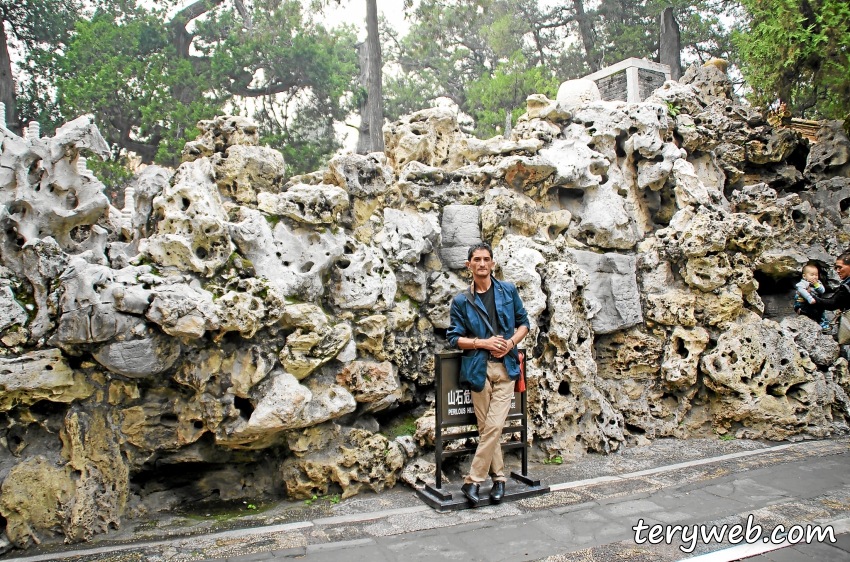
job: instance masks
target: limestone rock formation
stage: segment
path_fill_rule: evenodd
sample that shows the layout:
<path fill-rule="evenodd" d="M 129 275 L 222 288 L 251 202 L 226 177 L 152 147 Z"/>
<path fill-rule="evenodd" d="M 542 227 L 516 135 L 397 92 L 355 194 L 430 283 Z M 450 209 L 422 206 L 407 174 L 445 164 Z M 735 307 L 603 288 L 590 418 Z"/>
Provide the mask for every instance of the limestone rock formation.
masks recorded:
<path fill-rule="evenodd" d="M 527 379 L 532 454 L 539 458 L 577 458 L 589 451 L 607 453 L 662 437 L 806 438 L 845 434 L 850 421 L 850 372 L 833 339 L 814 322 L 792 312 L 793 285 L 808 261 L 819 265 L 823 281 L 836 286 L 829 266 L 850 241 L 850 142 L 840 126 L 825 121 L 813 143 L 737 101 L 722 67 L 692 66 L 678 82 L 667 82 L 643 103 L 603 102 L 591 81 L 565 82 L 555 101 L 535 93 L 510 134 L 481 140 L 462 132 L 454 113 L 441 107 L 419 111 L 384 127 L 386 153 L 336 155 L 324 169 L 287 179 L 281 154 L 259 144 L 258 125 L 245 118 L 224 115 L 198 125 L 203 134 L 186 145 L 177 171 L 149 165 L 125 186 L 123 207 L 113 207 L 81 154 L 104 155 L 109 150 L 87 117 L 72 121 L 44 139 L 32 127 L 24 139 L 0 127 L 0 374 L 0 511 L 14 545 L 88 540 L 142 514 L 183 504 L 339 493 L 344 497 L 405 482 L 417 487 L 433 479 L 435 352 L 446 350 L 451 299 L 472 281 L 465 264 L 469 247 L 483 241 L 493 245 L 496 277 L 515 284 L 529 316 Z"/>

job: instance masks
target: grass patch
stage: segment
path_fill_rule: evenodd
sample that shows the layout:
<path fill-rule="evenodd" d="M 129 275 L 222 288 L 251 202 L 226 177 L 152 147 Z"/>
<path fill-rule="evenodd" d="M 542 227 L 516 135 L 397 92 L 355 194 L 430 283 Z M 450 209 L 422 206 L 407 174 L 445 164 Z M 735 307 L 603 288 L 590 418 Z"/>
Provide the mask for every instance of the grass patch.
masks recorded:
<path fill-rule="evenodd" d="M 415 418 L 410 415 L 397 420 L 387 427 L 385 436 L 386 435 L 388 439 L 393 440 L 397 437 L 402 436 L 412 436 L 415 434 L 416 430 Z"/>
<path fill-rule="evenodd" d="M 732 434 L 724 434 L 718 438 L 722 441 L 729 441 L 734 440 L 737 438 Z"/>

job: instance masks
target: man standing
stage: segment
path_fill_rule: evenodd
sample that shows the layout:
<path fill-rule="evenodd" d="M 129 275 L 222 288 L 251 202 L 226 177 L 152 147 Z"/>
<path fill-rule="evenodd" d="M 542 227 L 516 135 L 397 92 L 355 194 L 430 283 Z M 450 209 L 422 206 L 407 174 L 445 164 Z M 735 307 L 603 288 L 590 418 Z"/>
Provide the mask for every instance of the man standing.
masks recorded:
<path fill-rule="evenodd" d="M 521 376 L 516 346 L 530 330 L 527 315 L 515 285 L 497 280 L 490 274 L 495 264 L 489 244 L 483 243 L 469 248 L 466 265 L 472 273 L 473 281 L 471 287 L 455 297 L 451 304 L 450 321 L 447 338 L 450 345 L 466 351 L 462 359 L 460 381 L 471 389 L 480 438 L 470 472 L 464 479 L 463 493 L 474 505 L 479 502 L 480 483 L 486 480 L 488 472 L 494 481 L 489 495 L 492 502 L 500 502 L 504 496 L 506 482 L 500 439 L 514 393 L 515 381 Z"/>

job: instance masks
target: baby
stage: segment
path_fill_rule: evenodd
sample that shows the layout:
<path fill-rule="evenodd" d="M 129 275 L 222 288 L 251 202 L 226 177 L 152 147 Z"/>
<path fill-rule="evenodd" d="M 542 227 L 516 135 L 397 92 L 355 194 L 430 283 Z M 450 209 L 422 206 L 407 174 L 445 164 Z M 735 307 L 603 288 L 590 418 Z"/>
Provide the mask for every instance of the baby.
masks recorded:
<path fill-rule="evenodd" d="M 816 265 L 812 264 L 806 264 L 802 270 L 802 278 L 796 285 L 796 290 L 794 307 L 796 314 L 802 314 L 818 322 L 824 330 L 829 328 L 829 324 L 824 311 L 818 308 L 812 293 L 823 294 L 825 290 L 823 285 L 819 281 L 819 271 Z"/>

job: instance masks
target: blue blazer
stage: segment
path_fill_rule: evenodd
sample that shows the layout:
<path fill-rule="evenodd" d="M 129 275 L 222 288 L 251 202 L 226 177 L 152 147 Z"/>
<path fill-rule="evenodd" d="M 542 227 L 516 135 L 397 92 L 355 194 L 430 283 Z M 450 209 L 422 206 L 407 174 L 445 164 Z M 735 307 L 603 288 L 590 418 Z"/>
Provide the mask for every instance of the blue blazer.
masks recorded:
<path fill-rule="evenodd" d="M 515 285 L 490 278 L 493 284 L 497 319 L 497 326 L 492 326 L 497 333 L 507 339 L 513 336 L 519 326 L 530 328 L 527 313 L 518 294 Z M 450 326 L 447 332 L 447 339 L 450 346 L 456 348 L 459 337 L 486 339 L 492 335 L 478 312 L 468 298 L 468 290 L 457 295 L 452 302 L 450 312 Z M 468 386 L 475 392 L 482 391 L 486 381 L 489 350 L 464 350 L 461 367 L 460 382 Z M 519 364 L 515 353 L 510 353 L 504 357 L 504 363 L 509 376 L 513 380 L 518 380 L 520 373 Z M 481 310 L 487 311 L 479 295 L 475 292 L 475 302 Z"/>

